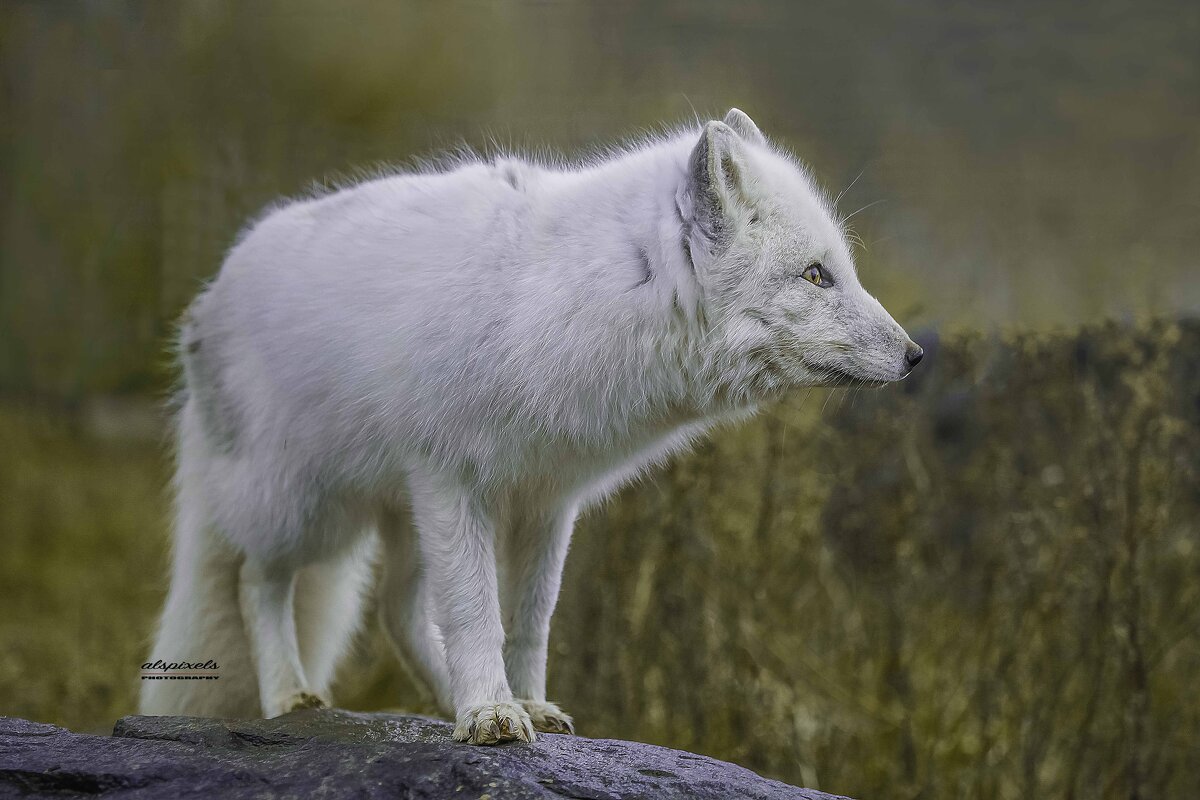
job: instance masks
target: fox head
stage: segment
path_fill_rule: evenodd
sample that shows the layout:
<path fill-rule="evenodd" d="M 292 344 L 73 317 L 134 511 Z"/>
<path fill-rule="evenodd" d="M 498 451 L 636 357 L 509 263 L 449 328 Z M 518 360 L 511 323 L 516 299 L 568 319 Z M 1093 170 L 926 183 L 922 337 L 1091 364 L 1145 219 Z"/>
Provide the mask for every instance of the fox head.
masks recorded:
<path fill-rule="evenodd" d="M 724 120 L 706 123 L 688 161 L 688 174 L 676 199 L 685 227 L 684 242 L 696 274 L 710 331 L 708 338 L 740 375 L 737 383 L 749 394 L 769 394 L 800 386 L 876 385 L 904 378 L 922 357 L 922 350 L 859 281 L 844 231 L 825 198 L 793 159 L 771 147 L 756 125 L 743 112 L 732 108 Z"/>

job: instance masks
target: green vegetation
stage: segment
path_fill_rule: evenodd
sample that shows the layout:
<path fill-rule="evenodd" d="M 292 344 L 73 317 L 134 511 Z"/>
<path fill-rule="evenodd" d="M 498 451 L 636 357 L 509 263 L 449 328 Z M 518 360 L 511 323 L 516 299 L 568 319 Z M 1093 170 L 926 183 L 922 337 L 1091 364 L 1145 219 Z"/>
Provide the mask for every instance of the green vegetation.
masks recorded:
<path fill-rule="evenodd" d="M 576 536 L 552 640 L 551 693 L 575 714 L 584 735 L 637 739 L 705 752 L 790 781 L 865 797 L 1128 797 L 1136 785 L 1145 796 L 1176 797 L 1199 782 L 1200 708 L 1194 701 L 1195 675 L 1200 674 L 1200 372 L 1200 324 L 1162 324 L 1135 329 L 1109 325 L 1072 336 L 956 337 L 932 348 L 926 373 L 883 391 L 802 393 L 745 426 L 731 429 L 586 518 Z M 83 729 L 102 729 L 134 708 L 136 674 L 164 584 L 166 456 L 156 440 L 107 440 L 96 433 L 119 428 L 93 407 L 74 413 L 8 407 L 0 415 L 0 526 L 6 541 L 0 576 L 7 611 L 0 619 L 0 710 Z M 431 710 L 398 666 L 373 619 L 335 694 L 345 708 Z"/>
<path fill-rule="evenodd" d="M 109 729 L 114 719 L 133 710 L 138 671 L 147 653 L 151 622 L 165 594 L 169 468 L 163 449 L 155 442 L 113 440 L 99 437 L 89 414 L 7 405 L 0 407 L 0 588 L 0 713 L 69 725 L 81 730 Z"/>
<path fill-rule="evenodd" d="M 709 752 L 797 782 L 863 797 L 1181 797 L 1199 782 L 1200 707 L 1190 695 L 1200 667 L 1200 406 L 1200 325 L 1091 329 L 1076 337 L 1023 336 L 1001 344 L 978 337 L 958 337 L 932 352 L 929 371 L 907 385 L 854 395 L 800 397 L 801 412 L 781 409 L 745 430 L 732 431 L 591 520 L 577 536 L 557 624 L 551 684 L 586 732 L 646 739 Z"/>

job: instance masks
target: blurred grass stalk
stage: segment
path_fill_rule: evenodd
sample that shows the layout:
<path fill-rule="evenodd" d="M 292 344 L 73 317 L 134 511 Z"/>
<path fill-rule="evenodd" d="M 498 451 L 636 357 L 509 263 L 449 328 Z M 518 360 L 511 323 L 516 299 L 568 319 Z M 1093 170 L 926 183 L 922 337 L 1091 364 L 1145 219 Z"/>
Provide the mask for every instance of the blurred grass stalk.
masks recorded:
<path fill-rule="evenodd" d="M 582 734 L 653 741 L 730 759 L 779 778 L 866 797 L 1127 797 L 1135 784 L 1148 796 L 1172 797 L 1200 783 L 1200 708 L 1194 701 L 1195 676 L 1200 673 L 1200 575 L 1198 461 L 1200 426 L 1200 323 L 1091 327 L 1076 335 L 961 336 L 930 344 L 930 367 L 901 385 L 879 391 L 799 393 L 743 428 L 732 429 L 588 517 L 576 536 L 552 640 L 551 693 L 578 717 Z M 112 402 L 71 412 L 9 404 L 0 407 L 0 519 L 4 615 L 0 617 L 0 710 L 97 731 L 134 709 L 136 674 L 165 584 L 168 454 L 155 437 L 155 409 Z M 372 623 L 336 694 L 348 708 L 428 710 Z"/>

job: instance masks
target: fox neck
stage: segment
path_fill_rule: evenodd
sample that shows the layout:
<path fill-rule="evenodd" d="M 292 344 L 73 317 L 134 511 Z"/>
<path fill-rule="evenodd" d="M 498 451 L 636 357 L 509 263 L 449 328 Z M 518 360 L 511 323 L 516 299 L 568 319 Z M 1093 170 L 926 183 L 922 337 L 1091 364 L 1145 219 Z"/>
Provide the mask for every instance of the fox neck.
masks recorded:
<path fill-rule="evenodd" d="M 635 228 L 634 248 L 646 256 L 652 277 L 638 301 L 643 328 L 636 337 L 632 332 L 612 331 L 622 338 L 643 348 L 639 361 L 659 366 L 650 373 L 659 375 L 660 413 L 685 422 L 725 416 L 752 409 L 759 399 L 757 374 L 745 358 L 726 345 L 724 312 L 715 310 L 698 278 L 689 239 L 690 225 L 684 218 L 676 198 L 686 179 L 688 148 L 664 152 L 668 166 L 658 171 L 645 170 L 638 190 L 654 200 L 651 211 L 644 216 L 655 223 Z"/>

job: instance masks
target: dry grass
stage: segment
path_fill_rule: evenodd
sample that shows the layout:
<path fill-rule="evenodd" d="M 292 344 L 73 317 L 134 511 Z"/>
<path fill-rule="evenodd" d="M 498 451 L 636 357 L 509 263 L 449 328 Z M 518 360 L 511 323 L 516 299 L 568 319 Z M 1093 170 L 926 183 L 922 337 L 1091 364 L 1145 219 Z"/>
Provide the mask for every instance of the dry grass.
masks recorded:
<path fill-rule="evenodd" d="M 1199 782 L 1200 709 L 1194 701 L 1194 676 L 1200 673 L 1200 553 L 1198 467 L 1200 324 L 1101 328 L 1077 336 L 959 337 L 933 349 L 923 379 L 881 391 L 803 397 L 711 442 L 587 517 L 576 536 L 552 643 L 551 694 L 577 716 L 581 733 L 657 742 L 728 758 L 784 780 L 865 797 L 1074 797 L 1178 796 Z M 98 730 L 133 709 L 136 671 L 164 583 L 166 457 L 157 443 L 99 439 L 78 415 L 9 406 L 0 411 L 0 586 L 0 712 Z M 346 707 L 428 710 L 372 624 L 344 676 L 337 695 Z"/>

